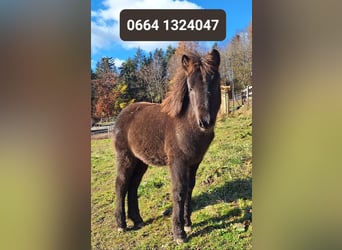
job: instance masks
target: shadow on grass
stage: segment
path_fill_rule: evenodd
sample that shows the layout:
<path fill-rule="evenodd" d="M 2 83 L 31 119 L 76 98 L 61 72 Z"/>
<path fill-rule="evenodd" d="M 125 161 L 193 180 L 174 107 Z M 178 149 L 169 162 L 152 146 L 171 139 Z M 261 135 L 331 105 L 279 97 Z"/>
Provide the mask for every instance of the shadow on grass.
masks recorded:
<path fill-rule="evenodd" d="M 222 186 L 205 193 L 203 193 L 198 196 L 193 197 L 192 202 L 193 211 L 199 210 L 209 205 L 213 205 L 223 201 L 224 202 L 233 202 L 239 199 L 248 200 L 252 200 L 252 178 L 246 179 L 238 179 L 233 181 L 227 182 Z M 200 236 L 206 234 L 208 234 L 214 230 L 226 228 L 231 224 L 238 223 L 245 223 L 245 230 L 248 230 L 249 223 L 252 219 L 251 206 L 247 206 L 242 209 L 240 208 L 233 208 L 223 215 L 217 217 L 213 217 L 203 221 L 199 223 L 194 223 L 192 227 L 205 227 L 199 231 L 190 234 L 189 238 Z M 234 218 L 232 217 L 236 217 L 236 219 L 225 222 L 230 218 Z M 243 215 L 242 218 L 239 216 Z"/>
<path fill-rule="evenodd" d="M 153 218 L 147 219 L 149 220 L 144 221 L 142 226 L 136 227 L 135 226 L 127 227 L 126 231 L 135 231 L 140 229 L 145 226 L 152 224 L 153 224 L 153 222 L 158 220 L 164 217 L 160 215 L 161 216 L 158 216 Z"/>
<path fill-rule="evenodd" d="M 251 177 L 246 179 L 239 179 L 227 182 L 223 185 L 208 192 L 206 192 L 192 198 L 192 205 L 193 211 L 199 210 L 206 206 L 216 204 L 219 202 L 231 202 L 235 201 L 239 199 L 247 200 L 252 199 L 252 181 Z"/>
<path fill-rule="evenodd" d="M 210 234 L 213 230 L 223 229 L 228 227 L 232 224 L 239 223 L 243 223 L 244 225 L 244 231 L 247 231 L 251 220 L 252 216 L 250 212 L 251 208 L 252 207 L 248 206 L 243 209 L 243 210 L 239 208 L 234 208 L 227 213 L 223 215 L 218 217 L 214 217 L 203 221 L 199 223 L 196 223 L 192 224 L 193 228 L 203 228 L 200 230 L 189 234 L 188 237 L 189 240 L 196 237 L 205 235 L 206 234 Z M 225 222 L 228 218 L 241 216 L 243 212 L 244 209 L 244 216 L 241 218 L 237 218 L 228 222 Z"/>
<path fill-rule="evenodd" d="M 192 203 L 193 211 L 199 210 L 209 205 L 213 205 L 223 201 L 228 203 L 236 201 L 239 199 L 248 200 L 252 199 L 252 178 L 246 179 L 239 179 L 227 182 L 223 185 L 208 192 L 199 195 L 192 198 Z M 225 228 L 231 224 L 237 223 L 241 223 L 252 220 L 251 208 L 252 207 L 248 206 L 242 209 L 240 208 L 234 208 L 230 209 L 227 213 L 221 216 L 217 217 L 213 217 L 203 221 L 199 223 L 194 223 L 192 227 L 205 227 L 200 230 L 189 235 L 189 239 L 209 233 L 214 230 Z M 170 207 L 164 211 L 163 214 L 147 220 L 143 223 L 146 225 L 152 224 L 153 222 L 162 218 L 171 216 L 172 212 L 172 207 Z M 137 230 L 140 228 L 129 227 L 127 231 Z M 223 222 L 232 217 L 236 217 L 237 218 L 228 222 Z M 244 215 L 242 218 L 239 216 Z M 246 229 L 248 229 L 248 225 Z"/>

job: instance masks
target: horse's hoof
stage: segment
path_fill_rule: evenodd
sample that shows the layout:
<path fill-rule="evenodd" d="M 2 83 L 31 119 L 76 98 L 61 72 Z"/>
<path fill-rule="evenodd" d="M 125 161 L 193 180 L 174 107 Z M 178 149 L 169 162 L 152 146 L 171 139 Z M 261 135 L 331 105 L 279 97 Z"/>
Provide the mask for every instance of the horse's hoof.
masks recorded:
<path fill-rule="evenodd" d="M 134 229 L 140 229 L 146 225 L 144 224 L 146 223 L 142 222 L 134 225 Z"/>
<path fill-rule="evenodd" d="M 190 226 L 184 226 L 184 230 L 186 233 L 190 233 L 192 231 L 192 227 Z"/>
<path fill-rule="evenodd" d="M 182 239 L 183 238 L 177 238 L 176 241 L 177 244 L 180 245 L 186 242 L 186 238 Z"/>
<path fill-rule="evenodd" d="M 126 228 L 124 228 L 118 227 L 117 230 L 119 232 L 125 232 L 126 230 Z"/>

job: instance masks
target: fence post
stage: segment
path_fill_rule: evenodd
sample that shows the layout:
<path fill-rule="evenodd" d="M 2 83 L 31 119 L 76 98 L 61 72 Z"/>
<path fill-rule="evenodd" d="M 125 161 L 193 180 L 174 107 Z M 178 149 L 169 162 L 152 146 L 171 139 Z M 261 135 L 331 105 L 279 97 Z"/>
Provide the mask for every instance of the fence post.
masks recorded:
<path fill-rule="evenodd" d="M 249 108 L 249 103 L 250 105 L 249 100 L 250 102 L 249 98 L 250 100 L 250 95 L 252 95 L 252 86 L 248 85 L 247 88 L 247 108 Z"/>
<path fill-rule="evenodd" d="M 230 89 L 230 86 L 221 86 L 221 109 L 220 107 L 221 113 L 226 114 L 228 115 L 229 113 L 229 93 L 228 93 Z"/>

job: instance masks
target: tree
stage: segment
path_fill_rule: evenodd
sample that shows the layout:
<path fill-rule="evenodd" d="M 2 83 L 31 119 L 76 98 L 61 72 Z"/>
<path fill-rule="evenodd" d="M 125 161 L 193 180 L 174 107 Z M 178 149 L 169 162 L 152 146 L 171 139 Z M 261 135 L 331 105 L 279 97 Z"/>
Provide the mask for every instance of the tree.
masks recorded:
<path fill-rule="evenodd" d="M 120 82 L 120 78 L 116 75 L 112 73 L 107 73 L 102 75 L 102 78 L 97 79 L 91 81 L 91 114 L 92 118 L 96 118 L 100 119 L 103 118 L 107 118 L 115 116 L 125 107 L 130 103 L 134 102 L 134 98 L 133 100 L 128 93 L 128 87 L 124 82 Z"/>
<path fill-rule="evenodd" d="M 152 59 L 147 61 L 149 62 L 143 65 L 138 73 L 138 76 L 142 83 L 142 85 L 148 98 L 148 101 L 153 102 L 161 102 L 167 90 L 167 80 L 166 76 L 167 72 L 166 67 L 167 67 L 167 63 L 165 59 L 164 53 L 162 49 L 156 49 L 153 54 Z"/>
<path fill-rule="evenodd" d="M 101 75 L 101 78 L 91 81 L 91 96 L 92 100 L 91 107 L 92 117 L 98 118 L 102 118 L 111 117 L 114 115 L 114 101 L 118 94 L 115 90 L 117 83 L 117 78 L 114 74 L 109 72 Z"/>
<path fill-rule="evenodd" d="M 182 55 L 187 52 L 192 51 L 192 52 L 196 52 L 200 53 L 203 52 L 203 48 L 201 48 L 198 41 L 181 41 L 177 43 L 179 44 L 178 45 L 176 50 L 176 54 Z"/>
<path fill-rule="evenodd" d="M 248 47 L 249 47 L 248 34 L 249 33 L 245 32 L 235 36 L 232 41 L 232 46 L 231 65 L 234 72 L 235 78 L 236 78 L 238 82 L 237 89 L 241 90 L 245 88 L 246 86 L 251 84 L 251 69 L 252 57 L 251 52 Z"/>
<path fill-rule="evenodd" d="M 128 105 L 134 102 L 135 100 L 136 99 L 132 99 L 130 95 L 128 93 L 128 88 L 127 84 L 119 82 L 116 86 L 114 90 L 115 95 L 114 104 L 114 115 L 118 115 L 121 110 L 123 109 Z"/>
<path fill-rule="evenodd" d="M 130 96 L 135 96 L 135 92 L 138 87 L 139 87 L 137 81 L 137 61 L 133 59 L 129 58 L 125 61 L 127 62 L 122 63 L 121 67 L 119 68 L 120 72 L 120 82 L 121 82 L 127 85 L 127 90 Z"/>
<path fill-rule="evenodd" d="M 233 37 L 233 38 L 221 52 L 221 65 L 220 70 L 223 84 L 234 83 L 234 89 L 239 92 L 247 86 L 251 84 L 252 60 L 251 36 L 249 36 L 250 32 L 241 32 Z"/>
<path fill-rule="evenodd" d="M 174 48 L 170 45 L 168 45 L 168 46 L 165 53 L 165 61 L 168 62 L 169 62 L 170 58 L 175 54 L 176 48 Z"/>
<path fill-rule="evenodd" d="M 116 69 L 114 61 L 112 57 L 102 57 L 98 63 L 97 61 L 96 69 L 96 73 L 97 77 L 101 77 L 103 74 L 110 73 L 117 73 L 117 69 Z"/>
<path fill-rule="evenodd" d="M 136 70 L 139 71 L 143 64 L 146 63 L 146 57 L 143 51 L 140 47 L 138 47 L 135 55 L 133 61 L 134 59 L 134 61 L 136 65 Z"/>
<path fill-rule="evenodd" d="M 250 73 L 250 85 L 254 84 L 253 83 L 252 72 L 252 53 L 253 55 L 252 50 L 252 22 L 251 22 L 248 28 L 248 49 L 247 47 L 248 52 L 247 52 L 249 57 Z"/>
<path fill-rule="evenodd" d="M 91 80 L 93 80 L 97 78 L 97 76 L 95 72 L 91 69 Z"/>

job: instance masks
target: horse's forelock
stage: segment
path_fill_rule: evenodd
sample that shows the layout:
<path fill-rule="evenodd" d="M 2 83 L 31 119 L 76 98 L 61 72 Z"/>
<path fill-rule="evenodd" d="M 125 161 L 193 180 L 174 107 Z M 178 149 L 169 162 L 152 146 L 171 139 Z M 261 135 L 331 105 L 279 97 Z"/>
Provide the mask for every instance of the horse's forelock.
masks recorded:
<path fill-rule="evenodd" d="M 201 62 L 202 70 L 207 73 L 212 74 L 218 71 L 220 62 L 220 58 L 219 54 L 217 50 L 213 50 L 212 52 L 201 58 Z"/>

